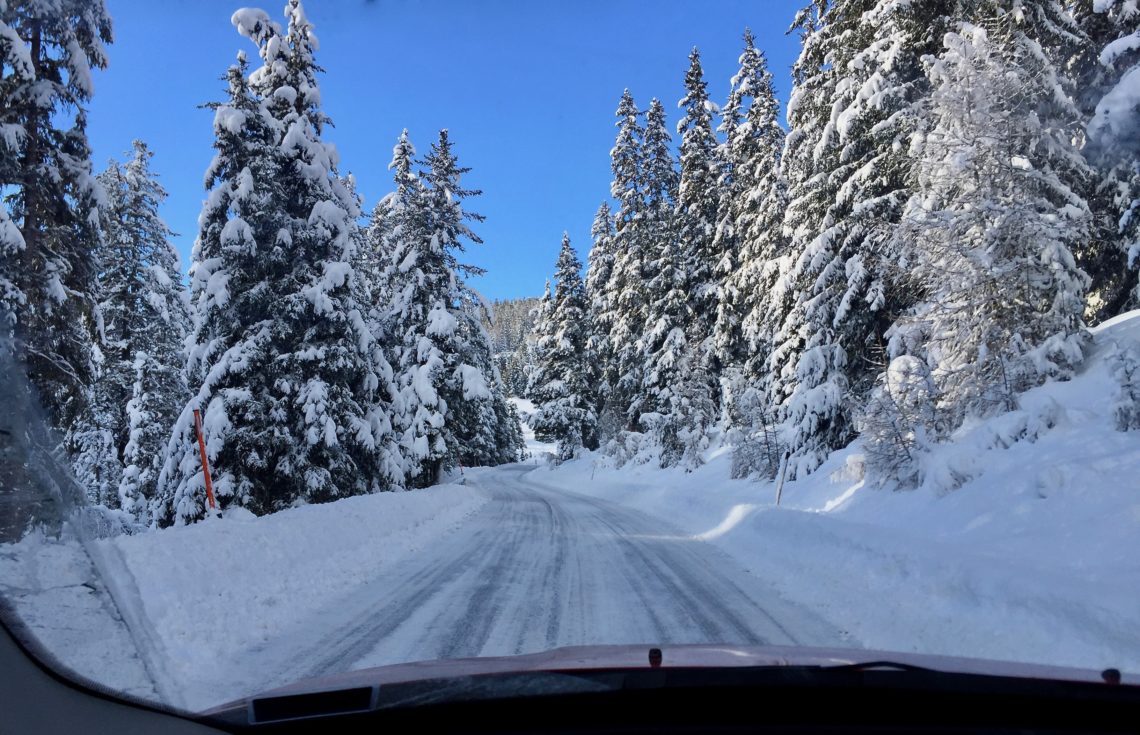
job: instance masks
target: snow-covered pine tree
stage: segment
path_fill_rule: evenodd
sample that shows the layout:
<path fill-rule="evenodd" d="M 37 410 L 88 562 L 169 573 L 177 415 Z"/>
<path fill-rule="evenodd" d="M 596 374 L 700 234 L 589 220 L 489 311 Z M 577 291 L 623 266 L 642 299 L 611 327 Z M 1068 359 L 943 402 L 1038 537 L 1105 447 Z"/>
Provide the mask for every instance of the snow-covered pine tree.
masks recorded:
<path fill-rule="evenodd" d="M 133 304 L 142 317 L 136 319 L 133 333 L 122 335 L 130 345 L 132 376 L 129 399 L 125 406 L 126 443 L 122 448 L 123 475 L 118 490 L 118 504 L 142 523 L 150 524 L 149 507 L 154 498 L 164 450 L 172 428 L 189 395 L 185 372 L 184 341 L 190 330 L 190 314 L 177 253 L 169 240 L 173 234 L 161 219 L 157 209 L 168 195 L 150 168 L 151 153 L 143 142 L 135 141 L 133 157 L 122 170 L 123 188 L 113 192 L 107 186 L 108 206 L 104 229 L 107 251 L 127 237 L 134 240 L 136 252 L 141 252 L 143 269 L 134 275 L 138 281 Z M 105 330 L 113 329 L 104 309 Z M 104 290 L 104 302 L 111 295 Z"/>
<path fill-rule="evenodd" d="M 721 111 L 721 123 L 717 130 L 725 136 L 718 153 L 721 169 L 717 187 L 722 200 L 718 203 L 718 219 L 714 236 L 714 248 L 721 256 L 713 271 L 718 283 L 716 323 L 714 325 L 712 346 L 718 364 L 734 370 L 744 358 L 740 332 L 739 295 L 736 291 L 733 276 L 742 264 L 736 222 L 741 207 L 744 203 L 744 187 L 740 173 L 746 154 L 741 145 L 749 146 L 748 135 L 742 135 L 750 101 L 756 92 L 756 72 L 763 54 L 755 48 L 751 30 L 746 28 L 744 34 L 745 48 L 739 58 L 740 70 L 731 78 L 729 95 Z"/>
<path fill-rule="evenodd" d="M 553 338 L 554 321 L 551 317 L 553 306 L 553 298 L 550 279 L 546 279 L 544 287 L 544 291 L 538 302 L 531 312 L 531 317 L 535 325 L 530 338 L 530 352 L 533 358 L 534 368 L 529 375 L 525 396 L 533 402 L 537 402 L 541 386 L 553 379 L 553 375 L 548 375 L 543 366 L 547 364 L 545 357 L 545 348 Z M 544 442 L 553 440 L 540 430 L 535 435 Z"/>
<path fill-rule="evenodd" d="M 610 287 L 616 254 L 614 250 L 614 222 L 608 203 L 603 202 L 596 213 L 591 229 L 592 246 L 588 256 L 588 263 L 585 284 L 585 295 L 587 307 L 587 323 L 590 331 L 586 346 L 589 361 L 590 383 L 594 387 L 595 413 L 599 420 L 598 435 L 600 442 L 608 441 L 621 427 L 614 422 L 612 415 L 603 413 L 607 402 L 611 385 L 605 377 L 614 357 L 610 342 L 610 334 L 616 314 Z M 609 419 L 609 423 L 603 422 L 603 417 Z"/>
<path fill-rule="evenodd" d="M 658 415 L 656 433 L 662 445 L 661 463 L 667 466 L 682 460 L 688 469 L 702 463 L 701 455 L 708 442 L 708 433 L 718 418 L 720 390 L 719 377 L 722 371 L 714 349 L 713 336 L 720 285 L 717 268 L 723 257 L 715 248 L 729 243 L 715 238 L 722 195 L 720 188 L 722 165 L 712 119 L 713 105 L 709 99 L 697 48 L 693 49 L 684 82 L 686 94 L 678 103 L 685 113 L 676 128 L 680 137 L 679 168 L 675 206 L 667 237 L 659 242 L 653 252 L 659 257 L 661 268 L 654 268 L 650 274 L 666 304 L 682 296 L 687 303 L 682 310 L 673 305 L 670 321 L 683 332 L 684 344 L 675 336 L 665 338 L 664 360 L 651 358 L 657 369 L 646 377 L 663 387 L 667 379 L 671 386 L 665 389 L 669 407 L 666 411 L 661 392 L 654 410 Z M 665 255 L 664 250 L 675 250 L 675 255 Z M 675 257 L 671 270 L 666 262 Z M 670 269 L 674 275 L 660 277 Z M 675 289 L 674 298 L 666 294 Z"/>
<path fill-rule="evenodd" d="M 234 26 L 257 45 L 264 64 L 245 81 L 243 64 L 230 70 L 230 102 L 217 106 L 215 118 L 216 156 L 207 174 L 209 192 L 194 253 L 192 292 L 197 311 L 196 329 L 190 344 L 190 365 L 198 392 L 181 412 L 160 478 L 157 516 L 164 522 L 191 522 L 205 514 L 202 475 L 194 439 L 192 409 L 203 408 L 207 447 L 219 502 L 266 514 L 298 503 L 317 502 L 383 489 L 399 481 L 400 465 L 375 397 L 385 365 L 378 364 L 370 330 L 355 289 L 356 203 L 336 172 L 336 148 L 320 139 L 328 119 L 321 110 L 314 56 L 318 42 L 298 0 L 290 0 L 285 9 L 288 25 L 284 33 L 262 10 L 242 9 L 233 15 Z"/>
<path fill-rule="evenodd" d="M 852 411 L 872 385 L 879 366 L 873 357 L 893 319 L 916 300 L 909 289 L 897 286 L 897 260 L 886 246 L 913 190 L 913 163 L 907 147 L 919 118 L 918 107 L 930 88 L 920 58 L 936 49 L 953 2 L 898 3 L 891 0 L 838 0 L 814 3 L 798 15 L 794 26 L 803 32 L 803 49 L 794 69 L 795 82 L 788 110 L 790 126 L 783 162 L 790 189 L 784 229 L 790 235 L 791 267 L 784 277 L 792 293 L 768 363 L 774 379 L 771 404 L 783 406 L 788 446 L 793 454 L 790 474 L 812 471 L 829 452 L 853 438 Z"/>
<path fill-rule="evenodd" d="M 1133 431 L 1140 430 L 1140 344 L 1133 340 L 1116 345 L 1116 350 L 1110 358 L 1109 365 L 1118 387 L 1113 403 L 1113 411 L 1115 426 L 1118 431 Z"/>
<path fill-rule="evenodd" d="M 1086 335 L 1081 317 L 1088 278 L 1076 264 L 1072 247 L 1088 234 L 1089 210 L 1072 186 L 1084 164 L 1073 142 L 1082 122 L 1039 35 L 1044 35 L 1040 18 L 1026 2 L 1015 14 L 996 2 L 989 9 L 945 36 L 945 51 L 928 65 L 933 89 L 928 127 L 917 141 L 920 191 L 911 199 L 900 235 L 911 243 L 907 254 L 924 297 L 910 320 L 897 325 L 894 339 L 913 351 L 914 332 L 918 332 L 950 431 L 968 415 L 1015 408 L 1019 393 L 1049 378 L 1067 378 L 1082 359 Z"/>
<path fill-rule="evenodd" d="M 60 0 L 48 3 L 31 0 L 10 0 L 0 4 L 0 22 L 4 28 L 0 51 L 5 66 L 0 85 L 0 180 L 7 208 L 0 222 L 0 310 L 6 312 L 5 328 L 55 427 L 66 432 L 84 407 L 88 386 L 93 376 L 93 338 L 99 316 L 94 312 L 95 254 L 99 239 L 97 207 L 102 197 L 92 172 L 86 132 L 86 105 L 93 92 L 91 71 L 107 66 L 106 44 L 111 42 L 111 21 L 102 0 Z"/>
<path fill-rule="evenodd" d="M 678 439 L 677 394 L 678 385 L 684 378 L 679 372 L 684 354 L 690 347 L 688 331 L 694 317 L 691 289 L 692 282 L 687 271 L 686 251 L 678 238 L 677 227 L 680 220 L 677 210 L 678 176 L 671 150 L 671 141 L 662 104 L 654 98 L 646 115 L 641 174 L 644 213 L 640 221 L 645 260 L 643 272 L 646 279 L 645 319 L 639 341 L 639 350 L 644 360 L 641 397 L 635 405 L 640 411 L 639 423 L 651 432 L 661 447 L 662 465 L 671 466 L 678 461 L 683 451 Z"/>
<path fill-rule="evenodd" d="M 398 266 L 392 262 L 393 254 L 408 237 L 415 238 L 416 224 L 414 217 L 418 216 L 422 185 L 414 169 L 416 151 L 409 138 L 408 130 L 404 128 L 393 150 L 393 156 L 388 168 L 393 172 L 394 191 L 383 197 L 373 208 L 366 231 L 367 259 L 375 273 L 374 277 L 375 291 L 371 295 L 370 305 L 375 309 L 386 312 L 393 298 L 391 286 L 392 269 Z"/>
<path fill-rule="evenodd" d="M 901 355 L 893 359 L 871 393 L 860 422 L 861 434 L 869 478 L 880 486 L 889 485 L 910 489 L 918 484 L 921 477 L 921 458 L 937 437 L 936 387 L 929 368 L 925 361 L 912 355 Z"/>
<path fill-rule="evenodd" d="M 464 466 L 492 466 L 519 461 L 525 457 L 525 443 L 518 414 L 506 397 L 505 387 L 495 364 L 490 339 L 483 325 L 489 313 L 486 303 L 471 291 L 472 298 L 465 302 L 463 317 L 459 323 L 458 334 L 463 350 L 459 373 L 462 389 L 459 400 L 451 400 L 447 419 L 457 441 L 457 461 Z"/>
<path fill-rule="evenodd" d="M 618 426 L 615 437 L 622 431 L 639 428 L 637 424 L 644 360 L 638 341 L 645 323 L 646 295 L 645 291 L 646 245 L 641 222 L 645 207 L 642 172 L 644 163 L 642 147 L 644 131 L 639 122 L 640 114 L 628 89 L 623 92 L 616 114 L 618 133 L 611 155 L 612 172 L 611 193 L 617 203 L 614 222 L 615 230 L 612 240 L 614 257 L 610 278 L 606 281 L 604 294 L 595 295 L 613 315 L 609 337 L 609 355 L 604 374 L 607 395 L 602 424 Z"/>
<path fill-rule="evenodd" d="M 214 111 L 215 155 L 204 177 L 208 194 L 199 218 L 199 231 L 192 249 L 189 273 L 192 329 L 187 341 L 187 379 L 195 398 L 206 399 L 215 393 L 214 384 L 232 373 L 234 384 L 240 383 L 240 373 L 248 367 L 247 356 L 266 351 L 267 335 L 259 328 L 271 319 L 271 307 L 263 285 L 258 299 L 249 298 L 259 281 L 257 236 L 277 231 L 272 222 L 265 221 L 269 200 L 268 189 L 275 176 L 272 152 L 275 136 L 272 120 L 249 88 L 247 57 L 241 51 L 226 73 L 228 101 L 209 105 Z M 196 520 L 204 511 L 205 482 L 193 425 L 193 408 L 206 407 L 192 399 L 183 409 L 171 433 L 149 515 L 161 525 Z M 232 493 L 235 480 L 231 472 L 223 489 Z M 210 456 L 211 464 L 217 460 L 217 452 Z"/>
<path fill-rule="evenodd" d="M 722 197 L 719 185 L 721 164 L 713 123 L 713 105 L 708 96 L 698 49 L 694 48 L 689 57 L 690 64 L 684 80 L 686 93 L 677 105 L 685 112 L 676 127 L 679 137 L 679 172 L 674 227 L 681 260 L 678 268 L 688 282 L 684 285 L 689 291 L 690 308 L 697 317 L 684 325 L 694 349 L 708 350 L 717 308 L 718 282 L 716 272 L 722 255 L 713 249 L 718 242 L 715 237 Z"/>
<path fill-rule="evenodd" d="M 177 413 L 189 398 L 184 375 L 183 341 L 189 328 L 189 314 L 176 253 L 168 241 L 172 233 L 158 215 L 158 208 L 167 195 L 150 168 L 151 153 L 142 141 L 135 141 L 131 158 L 124 167 L 114 161 L 98 178 L 107 199 L 101 210 L 102 243 L 98 253 L 99 275 L 98 306 L 103 325 L 98 375 L 91 388 L 88 407 L 72 426 L 77 477 L 87 489 L 92 502 L 126 510 L 144 524 L 165 442 Z"/>
<path fill-rule="evenodd" d="M 587 348 L 589 328 L 580 260 L 571 245 L 568 234 L 564 234 L 555 270 L 556 290 L 541 327 L 540 362 L 536 367 L 536 383 L 533 394 L 537 410 L 533 422 L 535 433 L 558 442 L 557 461 L 563 461 L 577 457 L 583 448 L 597 448 L 597 420 L 594 410 L 595 401 L 590 380 L 589 354 Z"/>
<path fill-rule="evenodd" d="M 1073 4 L 1075 20 L 1087 42 L 1080 47 L 1086 52 L 1078 56 L 1076 98 L 1088 122 L 1089 143 L 1085 153 L 1096 168 L 1095 189 L 1086 195 L 1094 216 L 1092 236 L 1075 253 L 1079 264 L 1090 276 L 1089 302 L 1085 312 L 1086 319 L 1094 322 L 1117 314 L 1140 303 L 1140 152 L 1137 123 L 1140 106 L 1140 47 L 1135 43 L 1136 33 L 1140 31 L 1140 10 L 1132 0 L 1085 0 Z"/>
<path fill-rule="evenodd" d="M 748 402 L 756 409 L 762 408 L 770 380 L 767 365 L 776 318 L 785 304 L 786 292 L 780 289 L 779 275 L 786 248 L 782 232 L 782 221 L 786 204 L 784 183 L 778 167 L 785 134 L 779 124 L 779 108 L 764 53 L 755 48 L 751 32 L 745 31 L 745 47 L 739 59 L 740 70 L 732 79 L 730 94 L 722 115 L 722 129 L 726 136 L 722 157 L 728 164 L 728 180 L 722 183 L 721 219 L 717 229 L 721 259 L 717 272 L 721 286 L 714 340 L 718 361 L 726 369 L 722 379 L 724 413 L 731 425 L 749 423 L 739 402 L 749 392 Z"/>
<path fill-rule="evenodd" d="M 466 283 L 465 278 L 483 271 L 458 260 L 467 242 L 478 244 L 483 241 L 468 227 L 468 221 L 482 221 L 482 216 L 463 209 L 462 201 L 481 192 L 462 188 L 460 179 L 469 169 L 458 165 L 447 131 L 443 129 L 424 161 L 420 188 L 409 190 L 411 206 L 393 221 L 392 267 L 389 278 L 393 295 L 391 324 L 399 355 L 396 367 L 397 424 L 409 485 L 426 486 L 437 482 L 442 472 L 462 460 L 483 464 L 496 464 L 521 453 L 521 430 L 515 425 L 492 427 L 492 422 L 511 420 L 483 324 L 486 308 L 482 299 Z M 395 161 L 401 158 L 401 146 L 397 146 Z"/>
<path fill-rule="evenodd" d="M 397 395 L 394 419 L 404 462 L 406 482 L 413 486 L 427 486 L 435 483 L 449 452 L 449 437 L 446 433 L 447 406 L 441 392 L 446 361 L 441 348 L 441 335 L 429 333 L 429 319 L 438 304 L 447 303 L 450 280 L 446 254 L 439 242 L 427 237 L 426 192 L 420 179 L 412 170 L 415 152 L 405 130 L 394 149 L 390 169 L 394 171 L 396 190 L 383 204 L 387 209 L 383 226 L 390 244 L 383 248 L 389 257 L 387 280 L 393 297 L 388 316 L 395 352 L 394 366 Z"/>

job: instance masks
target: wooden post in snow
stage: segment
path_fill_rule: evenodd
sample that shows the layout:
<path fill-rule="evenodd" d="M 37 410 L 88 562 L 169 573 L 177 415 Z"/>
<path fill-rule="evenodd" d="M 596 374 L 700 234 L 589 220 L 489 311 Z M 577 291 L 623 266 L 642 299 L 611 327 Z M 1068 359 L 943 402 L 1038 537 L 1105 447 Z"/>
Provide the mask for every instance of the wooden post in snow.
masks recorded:
<path fill-rule="evenodd" d="M 790 458 L 790 451 L 786 451 L 784 454 L 783 461 L 777 485 L 776 498 L 776 505 L 779 506 L 782 494 L 782 491 Z"/>
<path fill-rule="evenodd" d="M 194 413 L 195 427 L 203 470 L 208 503 L 211 510 L 216 508 L 215 500 L 212 487 L 212 482 L 209 470 L 206 447 L 202 430 L 201 419 L 201 414 L 199 409 L 194 409 Z"/>

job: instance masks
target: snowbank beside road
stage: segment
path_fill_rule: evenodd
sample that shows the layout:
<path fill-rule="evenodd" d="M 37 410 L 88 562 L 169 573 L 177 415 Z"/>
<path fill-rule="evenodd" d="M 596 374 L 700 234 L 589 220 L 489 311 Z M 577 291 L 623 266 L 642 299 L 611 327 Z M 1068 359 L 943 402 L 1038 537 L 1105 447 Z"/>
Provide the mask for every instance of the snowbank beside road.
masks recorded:
<path fill-rule="evenodd" d="M 249 693 L 233 691 L 237 682 L 258 678 L 243 669 L 244 652 L 260 648 L 337 604 L 338 599 L 385 572 L 391 565 L 431 544 L 483 505 L 487 498 L 471 486 L 445 485 L 419 491 L 383 493 L 291 509 L 258 519 L 244 511 L 190 526 L 96 542 L 118 553 L 138 595 L 137 602 L 160 650 L 151 652 L 153 660 L 161 661 L 167 681 L 163 689 L 179 693 L 173 703 L 195 709 Z"/>
<path fill-rule="evenodd" d="M 859 443 L 833 455 L 816 473 L 785 486 L 781 506 L 776 508 L 773 483 L 731 480 L 728 451 L 714 452 L 708 464 L 692 473 L 643 465 L 604 470 L 606 459 L 593 456 L 532 473 L 529 478 L 549 486 L 606 497 L 658 516 L 696 537 L 719 546 L 791 601 L 808 605 L 867 647 L 1140 671 L 1140 434 L 1115 431 L 1111 412 L 1116 390 L 1108 362 L 1121 343 L 1140 340 L 1140 312 L 1132 312 L 1099 327 L 1085 370 L 1072 381 L 1046 385 L 1022 396 L 1022 411 L 975 423 L 937 451 L 930 461 L 967 470 L 973 478 L 950 492 L 929 487 L 903 493 L 869 487 L 863 483 Z M 1047 413 L 1049 419 L 1029 433 L 1021 431 Z"/>

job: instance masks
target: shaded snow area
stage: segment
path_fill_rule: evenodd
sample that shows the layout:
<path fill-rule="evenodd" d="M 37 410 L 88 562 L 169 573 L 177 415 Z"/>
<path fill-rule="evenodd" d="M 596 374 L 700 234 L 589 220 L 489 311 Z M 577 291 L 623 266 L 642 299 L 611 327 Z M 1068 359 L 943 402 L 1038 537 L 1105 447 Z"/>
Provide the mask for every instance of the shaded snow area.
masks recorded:
<path fill-rule="evenodd" d="M 72 671 L 116 691 L 153 700 L 157 694 L 122 615 L 82 545 L 65 533 L 56 539 L 35 531 L 17 543 L 0 545 L 0 596 L 9 603 L 27 632 L 58 662 Z"/>
<path fill-rule="evenodd" d="M 384 493 L 292 509 L 261 518 L 239 513 L 189 526 L 95 542 L 120 560 L 121 575 L 130 581 L 146 639 L 154 641 L 149 656 L 165 700 L 174 705 L 196 710 L 266 688 L 268 672 L 255 670 L 256 653 L 263 648 L 301 646 L 306 637 L 323 631 L 322 621 L 350 591 L 382 576 L 395 562 L 422 551 L 487 501 L 474 490 L 452 484 L 420 491 Z"/>
<path fill-rule="evenodd" d="M 951 491 L 931 482 L 918 490 L 900 492 L 870 487 L 863 483 L 859 443 L 833 455 L 817 472 L 785 486 L 780 507 L 776 507 L 773 483 L 730 479 L 729 451 L 713 452 L 707 465 L 692 473 L 643 465 L 603 471 L 606 460 L 593 455 L 530 475 L 544 485 L 596 495 L 657 516 L 724 550 L 784 598 L 808 607 L 850 635 L 852 643 L 870 648 L 1140 671 L 1140 432 L 1114 431 L 1112 405 L 1118 389 L 1110 370 L 1113 354 L 1130 342 L 1140 342 L 1140 312 L 1132 312 L 1097 328 L 1090 358 L 1075 380 L 1047 385 L 1023 395 L 1019 411 L 972 424 L 930 458 L 933 468 L 955 467 L 973 478 Z"/>
<path fill-rule="evenodd" d="M 557 444 L 553 442 L 544 442 L 537 439 L 531 426 L 532 418 L 537 410 L 532 400 L 514 397 L 508 399 L 515 407 L 522 422 L 522 426 L 527 453 L 529 454 L 531 462 L 544 460 L 549 455 L 555 455 L 557 451 Z"/>

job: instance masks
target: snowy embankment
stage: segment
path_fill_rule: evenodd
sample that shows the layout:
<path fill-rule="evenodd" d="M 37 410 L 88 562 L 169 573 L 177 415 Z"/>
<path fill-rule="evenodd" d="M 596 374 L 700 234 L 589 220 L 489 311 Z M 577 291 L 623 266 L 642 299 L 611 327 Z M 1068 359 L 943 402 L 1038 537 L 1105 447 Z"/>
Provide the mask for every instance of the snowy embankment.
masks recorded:
<path fill-rule="evenodd" d="M 443 485 L 420 491 L 384 493 L 295 508 L 257 519 L 244 510 L 196 525 L 95 542 L 122 565 L 118 578 L 120 596 L 129 595 L 139 610 L 154 650 L 143 652 L 154 672 L 160 692 L 170 703 L 194 709 L 249 692 L 237 689 L 244 681 L 258 681 L 258 672 L 248 672 L 250 654 L 284 636 L 293 644 L 310 629 L 319 632 L 322 611 L 334 609 L 339 599 L 382 574 L 400 560 L 429 546 L 483 505 L 487 498 L 471 486 Z M 262 679 L 274 672 L 259 672 Z"/>
<path fill-rule="evenodd" d="M 1140 312 L 1132 312 L 1099 327 L 1086 368 L 1072 381 L 1044 386 L 1022 396 L 1021 410 L 968 426 L 929 459 L 934 478 L 950 469 L 971 479 L 950 492 L 929 486 L 901 493 L 870 487 L 863 483 L 859 442 L 836 454 L 814 474 L 786 485 L 778 508 L 773 483 L 731 480 L 729 452 L 714 453 L 707 465 L 692 473 L 644 465 L 610 470 L 597 455 L 531 473 L 528 478 L 549 486 L 606 497 L 660 517 L 733 556 L 785 598 L 811 607 L 865 647 L 1140 671 L 1140 432 L 1116 432 L 1111 411 L 1117 389 L 1108 363 L 1119 342 L 1140 341 Z"/>

